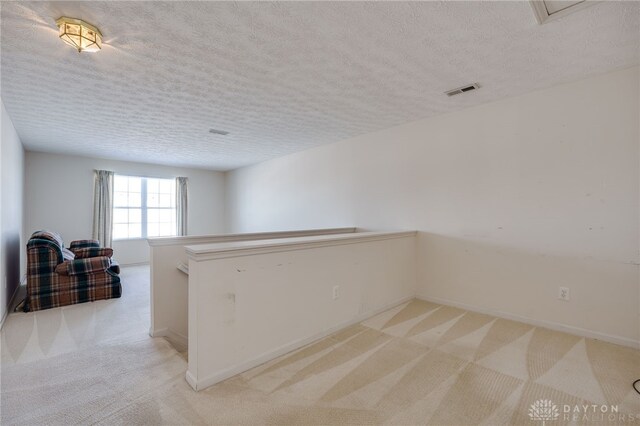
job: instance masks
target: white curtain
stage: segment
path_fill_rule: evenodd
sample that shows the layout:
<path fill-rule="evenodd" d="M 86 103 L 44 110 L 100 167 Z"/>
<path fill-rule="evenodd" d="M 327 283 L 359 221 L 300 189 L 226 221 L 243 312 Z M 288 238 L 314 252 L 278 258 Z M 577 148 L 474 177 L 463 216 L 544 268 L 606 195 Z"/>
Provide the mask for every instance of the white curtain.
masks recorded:
<path fill-rule="evenodd" d="M 176 235 L 181 236 L 187 235 L 187 222 L 188 200 L 188 179 L 185 177 L 176 177 L 176 215 L 177 231 Z"/>
<path fill-rule="evenodd" d="M 112 241 L 112 230 L 113 194 L 113 188 L 114 172 L 103 170 L 95 170 L 94 189 L 94 203 L 93 226 L 93 238 L 99 240 L 102 247 L 111 247 Z"/>

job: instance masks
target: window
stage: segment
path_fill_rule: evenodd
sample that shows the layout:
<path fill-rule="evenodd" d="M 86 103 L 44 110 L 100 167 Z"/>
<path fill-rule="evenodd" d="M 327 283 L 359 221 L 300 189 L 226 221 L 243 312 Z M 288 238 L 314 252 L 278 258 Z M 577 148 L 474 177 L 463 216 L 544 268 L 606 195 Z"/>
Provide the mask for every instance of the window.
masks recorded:
<path fill-rule="evenodd" d="M 114 180 L 113 239 L 126 239 L 169 236 L 176 236 L 176 216 L 175 179 L 162 179 L 115 175 Z"/>

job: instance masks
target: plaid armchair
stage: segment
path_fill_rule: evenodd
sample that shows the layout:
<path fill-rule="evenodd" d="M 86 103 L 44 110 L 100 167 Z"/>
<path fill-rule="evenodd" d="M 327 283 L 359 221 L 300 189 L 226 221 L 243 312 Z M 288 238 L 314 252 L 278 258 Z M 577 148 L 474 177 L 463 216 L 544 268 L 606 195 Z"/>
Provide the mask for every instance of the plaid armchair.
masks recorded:
<path fill-rule="evenodd" d="M 97 240 L 84 240 L 72 242 L 69 250 L 64 247 L 63 239 L 58 234 L 48 231 L 38 231 L 33 233 L 27 245 L 27 296 L 25 306 L 25 311 L 32 311 L 97 300 L 121 297 L 121 285 L 119 275 L 119 265 L 111 258 L 113 251 L 109 248 L 100 248 Z"/>

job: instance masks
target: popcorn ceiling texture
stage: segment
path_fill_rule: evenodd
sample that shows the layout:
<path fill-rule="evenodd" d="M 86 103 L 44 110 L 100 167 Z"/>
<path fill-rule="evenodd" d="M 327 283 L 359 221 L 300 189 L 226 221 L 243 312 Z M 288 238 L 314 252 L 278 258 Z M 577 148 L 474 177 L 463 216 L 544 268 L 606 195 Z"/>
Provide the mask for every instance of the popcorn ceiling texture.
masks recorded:
<path fill-rule="evenodd" d="M 640 3 L 601 3 L 545 25 L 538 25 L 528 2 L 285 2 L 1 2 L 1 96 L 26 149 L 223 170 L 228 170 L 365 133 L 640 63 Z M 63 15 L 83 19 L 101 28 L 106 45 L 98 54 L 78 54 L 58 40 L 55 19 Z M 482 90 L 448 99 L 443 91 L 478 81 Z M 228 136 L 210 134 L 210 127 L 231 132 Z"/>

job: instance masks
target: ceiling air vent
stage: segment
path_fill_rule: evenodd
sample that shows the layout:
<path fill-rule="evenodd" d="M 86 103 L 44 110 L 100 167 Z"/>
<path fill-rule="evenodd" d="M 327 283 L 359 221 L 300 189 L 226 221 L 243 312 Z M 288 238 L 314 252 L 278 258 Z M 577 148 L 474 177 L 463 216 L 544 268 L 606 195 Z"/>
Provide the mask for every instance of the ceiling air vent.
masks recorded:
<path fill-rule="evenodd" d="M 480 86 L 476 83 L 469 85 L 450 90 L 444 93 L 449 97 L 467 92 L 475 90 L 480 88 Z"/>
<path fill-rule="evenodd" d="M 226 135 L 230 134 L 228 133 L 230 132 L 216 129 L 211 129 L 210 128 L 209 133 L 226 136 Z"/>

